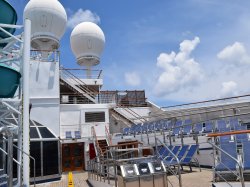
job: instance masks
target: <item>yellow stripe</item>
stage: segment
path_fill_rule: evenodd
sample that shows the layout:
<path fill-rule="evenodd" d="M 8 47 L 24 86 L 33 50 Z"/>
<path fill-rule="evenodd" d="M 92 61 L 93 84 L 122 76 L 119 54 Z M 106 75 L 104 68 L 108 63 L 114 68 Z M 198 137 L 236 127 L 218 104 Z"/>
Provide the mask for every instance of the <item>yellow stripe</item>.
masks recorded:
<path fill-rule="evenodd" d="M 68 177 L 68 187 L 74 187 L 73 175 L 72 172 L 69 172 Z"/>

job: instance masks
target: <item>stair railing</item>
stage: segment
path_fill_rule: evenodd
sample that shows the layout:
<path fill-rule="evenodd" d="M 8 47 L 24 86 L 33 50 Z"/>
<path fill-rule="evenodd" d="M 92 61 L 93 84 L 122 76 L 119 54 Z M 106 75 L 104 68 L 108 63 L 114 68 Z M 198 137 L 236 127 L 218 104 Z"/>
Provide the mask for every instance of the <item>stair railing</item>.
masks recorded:
<path fill-rule="evenodd" d="M 134 117 L 136 118 L 134 119 L 141 121 L 143 123 L 147 122 L 147 121 L 144 117 L 137 113 L 133 110 L 128 107 L 124 107 L 123 109 Z"/>
<path fill-rule="evenodd" d="M 81 80 L 69 71 L 62 67 L 60 67 L 60 76 L 65 82 L 65 79 L 69 79 L 71 80 L 67 81 L 68 84 L 81 93 L 82 91 L 85 95 L 86 94 L 91 98 L 93 98 L 90 100 L 95 100 L 96 96 L 97 94 L 98 96 L 98 92 L 97 92 L 94 90 L 86 87 L 87 85 Z M 72 83 L 73 81 L 73 85 Z"/>
<path fill-rule="evenodd" d="M 105 134 L 108 144 L 108 146 L 112 145 L 112 139 L 111 134 L 110 134 L 108 129 L 106 125 L 105 126 Z"/>
<path fill-rule="evenodd" d="M 98 156 L 103 156 L 103 153 L 101 148 L 100 147 L 97 137 L 94 127 L 93 125 L 91 128 L 91 130 L 93 139 L 95 147 L 96 147 L 97 152 Z"/>
<path fill-rule="evenodd" d="M 123 117 L 121 118 L 126 119 L 126 121 L 125 123 L 123 119 L 122 121 L 129 127 L 127 123 L 129 122 L 129 125 L 134 124 L 135 124 L 134 121 L 133 121 L 125 116 L 125 115 L 116 110 L 114 109 L 116 108 L 112 108 L 110 111 L 114 114 L 120 116 L 118 117 Z"/>

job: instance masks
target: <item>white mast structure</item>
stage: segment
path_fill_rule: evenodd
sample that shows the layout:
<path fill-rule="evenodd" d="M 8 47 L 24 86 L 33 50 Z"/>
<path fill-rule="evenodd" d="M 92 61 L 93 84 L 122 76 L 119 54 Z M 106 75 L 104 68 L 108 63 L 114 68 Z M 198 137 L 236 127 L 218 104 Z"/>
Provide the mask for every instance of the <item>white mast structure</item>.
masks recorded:
<path fill-rule="evenodd" d="M 30 0 L 26 6 L 24 10 L 24 23 L 25 21 L 24 38 L 25 42 L 24 47 L 24 56 L 23 54 L 24 61 L 24 65 L 23 69 L 24 73 L 23 94 L 24 101 L 23 124 L 23 151 L 28 154 L 30 154 L 30 147 L 29 124 L 29 105 L 30 101 L 29 94 L 30 89 L 29 86 L 30 82 L 29 77 L 30 72 L 29 70 L 30 62 L 29 64 L 30 52 L 30 44 L 33 49 L 40 51 L 42 54 L 42 58 L 46 58 L 47 54 L 51 51 L 57 50 L 59 47 L 59 41 L 63 35 L 65 31 L 66 27 L 67 17 L 66 12 L 64 8 L 58 0 Z M 30 186 L 30 161 L 29 156 L 23 155 L 23 169 L 22 173 L 23 177 L 23 186 Z M 28 31 L 31 26 L 31 33 Z"/>

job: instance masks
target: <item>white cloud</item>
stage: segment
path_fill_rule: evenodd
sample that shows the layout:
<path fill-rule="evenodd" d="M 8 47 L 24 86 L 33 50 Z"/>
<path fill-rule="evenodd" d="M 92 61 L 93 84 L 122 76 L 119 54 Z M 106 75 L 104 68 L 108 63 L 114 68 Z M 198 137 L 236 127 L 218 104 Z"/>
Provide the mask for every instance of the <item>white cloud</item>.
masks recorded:
<path fill-rule="evenodd" d="M 221 60 L 226 62 L 235 64 L 237 65 L 250 64 L 250 57 L 247 52 L 243 44 L 238 42 L 236 42 L 232 45 L 230 45 L 226 47 L 221 51 L 217 54 L 217 57 Z"/>
<path fill-rule="evenodd" d="M 194 59 L 190 57 L 191 52 L 193 51 L 200 42 L 199 37 L 196 37 L 192 40 L 184 40 L 180 45 L 180 52 L 176 53 L 172 51 L 170 54 L 162 53 L 158 56 L 157 61 L 157 67 L 161 68 L 163 71 L 158 78 L 155 87 L 155 94 L 159 96 L 165 96 L 174 92 L 176 92 L 184 88 L 188 87 L 192 88 L 200 82 L 203 77 L 203 73 L 199 64 Z"/>
<path fill-rule="evenodd" d="M 225 97 L 234 96 L 238 94 L 237 91 L 237 83 L 233 81 L 227 81 L 229 82 L 224 82 L 222 83 L 221 92 L 221 97 Z"/>
<path fill-rule="evenodd" d="M 140 75 L 139 77 L 138 73 L 134 72 L 128 72 L 126 73 L 125 74 L 125 80 L 128 85 L 133 86 L 139 86 L 141 82 Z"/>
<path fill-rule="evenodd" d="M 84 10 L 80 8 L 80 9 L 76 10 L 78 11 L 74 13 L 74 14 L 69 17 L 67 24 L 68 27 L 73 28 L 78 24 L 85 21 L 86 23 L 86 21 L 96 23 L 96 24 L 100 23 L 100 18 L 97 14 L 92 12 L 89 10 Z"/>

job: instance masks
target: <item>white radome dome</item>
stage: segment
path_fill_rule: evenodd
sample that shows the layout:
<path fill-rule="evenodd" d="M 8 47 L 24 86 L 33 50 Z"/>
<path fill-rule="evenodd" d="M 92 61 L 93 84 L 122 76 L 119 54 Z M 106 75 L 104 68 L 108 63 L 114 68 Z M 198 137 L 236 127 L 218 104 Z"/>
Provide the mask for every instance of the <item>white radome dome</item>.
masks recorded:
<path fill-rule="evenodd" d="M 28 19 L 31 20 L 31 47 L 38 50 L 53 50 L 59 48 L 59 41 L 65 32 L 67 20 L 67 16 L 66 12 L 64 8 L 58 0 L 30 0 L 26 6 L 24 10 L 24 19 Z"/>
<path fill-rule="evenodd" d="M 105 37 L 103 32 L 99 26 L 98 27 L 95 23 L 89 22 L 83 22 L 79 24 L 73 29 L 70 39 L 71 47 L 71 48 L 76 58 L 79 65 L 92 66 L 96 65 L 100 63 L 100 57 L 103 51 L 105 42 Z"/>

